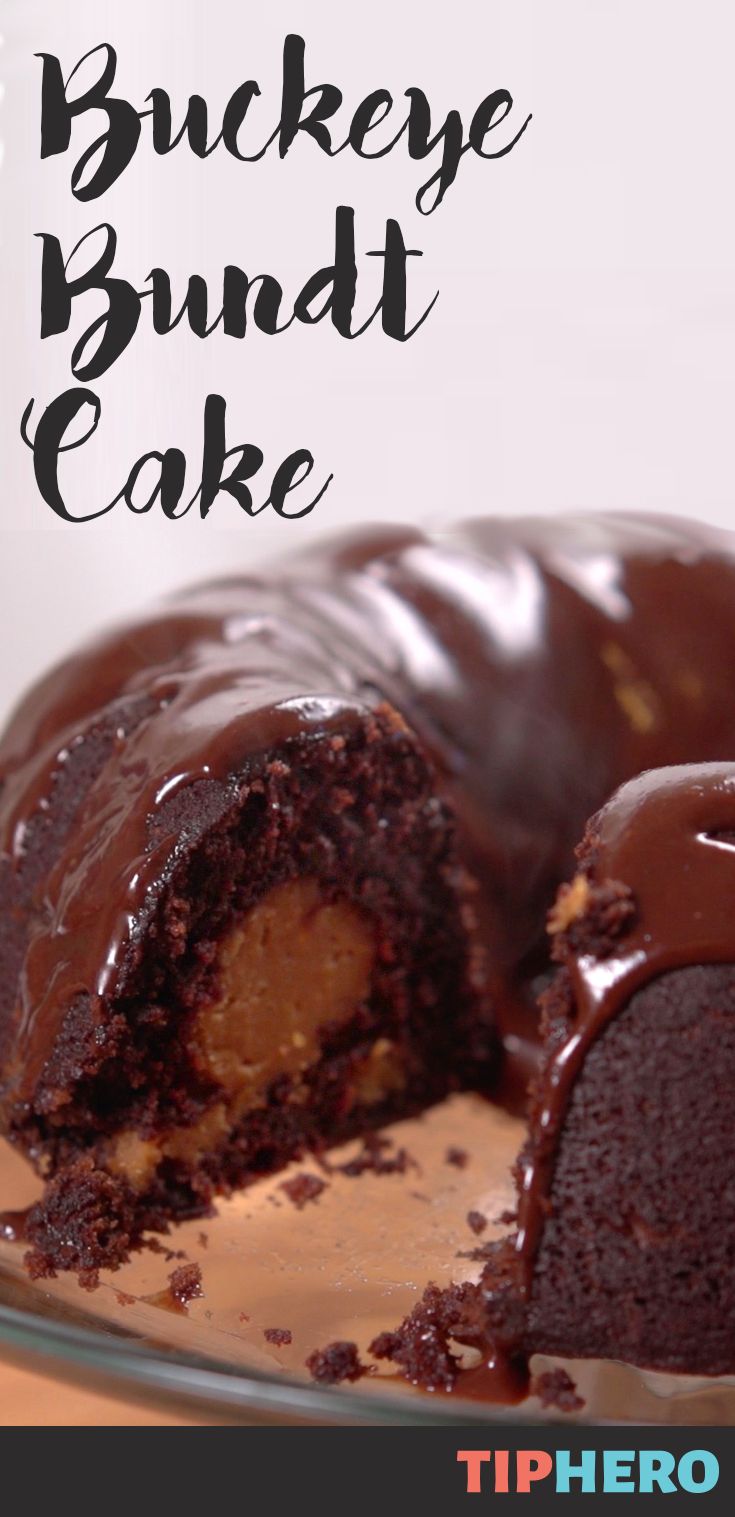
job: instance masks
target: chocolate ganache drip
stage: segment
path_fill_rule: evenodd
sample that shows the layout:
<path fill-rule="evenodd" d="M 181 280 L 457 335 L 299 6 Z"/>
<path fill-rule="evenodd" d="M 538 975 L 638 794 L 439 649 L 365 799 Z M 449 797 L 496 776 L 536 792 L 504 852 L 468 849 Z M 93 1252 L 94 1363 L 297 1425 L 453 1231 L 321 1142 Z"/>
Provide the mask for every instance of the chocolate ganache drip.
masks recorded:
<path fill-rule="evenodd" d="M 645 773 L 621 787 L 589 825 L 586 846 L 581 850 L 582 870 L 560 902 L 568 944 L 561 955 L 569 976 L 573 1014 L 566 1038 L 553 1050 L 536 1087 L 532 1125 L 533 1138 L 522 1161 L 516 1248 L 522 1267 L 522 1289 L 530 1290 L 534 1258 L 548 1211 L 547 1201 L 557 1147 L 573 1088 L 592 1044 L 638 990 L 669 971 L 692 966 L 735 963 L 735 762 L 677 766 Z M 583 931 L 576 945 L 570 931 L 592 906 L 596 895 L 630 904 L 623 932 L 602 945 L 586 943 Z"/>

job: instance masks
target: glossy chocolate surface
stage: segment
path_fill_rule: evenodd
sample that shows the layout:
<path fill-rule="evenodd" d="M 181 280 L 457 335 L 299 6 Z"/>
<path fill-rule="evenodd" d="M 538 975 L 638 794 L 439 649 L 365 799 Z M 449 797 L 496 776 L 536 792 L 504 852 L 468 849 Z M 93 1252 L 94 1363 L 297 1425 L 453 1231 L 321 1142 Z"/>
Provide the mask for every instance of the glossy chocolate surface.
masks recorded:
<path fill-rule="evenodd" d="M 527 1292 L 531 1285 L 533 1260 L 543 1228 L 555 1154 L 573 1087 L 592 1043 L 638 990 L 665 972 L 689 966 L 735 963 L 735 762 L 679 766 L 645 773 L 621 787 L 589 826 L 595 841 L 589 880 L 594 887 L 612 881 L 629 889 L 636 912 L 631 926 L 606 953 L 570 952 L 568 962 L 575 1012 L 567 1040 L 557 1049 L 544 1070 L 534 1121 L 534 1139 L 526 1159 L 520 1196 L 516 1246 L 523 1265 L 523 1285 Z"/>
<path fill-rule="evenodd" d="M 507 1033 L 519 1032 L 517 982 L 541 954 L 544 915 L 558 883 L 570 872 L 573 848 L 586 820 L 618 783 L 653 765 L 723 758 L 735 745 L 735 551 L 730 536 L 682 522 L 620 516 L 511 521 L 480 520 L 441 534 L 385 526 L 347 535 L 250 577 L 236 578 L 179 595 L 152 617 L 114 632 L 52 673 L 21 703 L 0 746 L 0 851 L 10 869 L 21 872 L 28 827 L 47 804 L 71 751 L 105 714 L 121 713 L 118 735 L 50 875 L 41 882 L 34 903 L 19 985 L 15 1058 L 5 1077 L 14 1092 L 31 1088 L 71 1000 L 82 991 L 101 1003 L 115 994 L 125 953 L 176 858 L 177 836 L 166 833 L 151 846 L 151 819 L 178 789 L 204 777 L 227 783 L 254 756 L 275 750 L 292 736 L 336 732 L 384 699 L 392 703 L 420 735 L 437 762 L 441 787 L 457 809 L 467 863 L 480 883 L 481 924 Z"/>

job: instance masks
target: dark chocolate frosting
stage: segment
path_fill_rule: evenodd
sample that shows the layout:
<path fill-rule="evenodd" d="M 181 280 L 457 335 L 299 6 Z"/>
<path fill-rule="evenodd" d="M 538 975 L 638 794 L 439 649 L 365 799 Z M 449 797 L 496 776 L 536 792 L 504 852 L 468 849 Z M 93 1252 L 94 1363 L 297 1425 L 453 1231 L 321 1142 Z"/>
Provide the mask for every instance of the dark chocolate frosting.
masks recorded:
<path fill-rule="evenodd" d="M 555 1154 L 573 1087 L 591 1046 L 612 1019 L 644 985 L 667 972 L 689 966 L 735 963 L 735 762 L 671 767 L 645 773 L 623 785 L 589 825 L 582 892 L 606 891 L 629 901 L 631 918 L 620 936 L 598 946 L 582 942 L 564 953 L 574 1011 L 568 1034 L 551 1055 L 538 1085 L 532 1121 L 532 1139 L 525 1156 L 520 1194 L 516 1247 L 522 1266 L 522 1289 L 530 1290 L 533 1261 L 546 1217 Z"/>
<path fill-rule="evenodd" d="M 109 750 L 50 874 L 36 883 L 16 1000 L 17 1032 L 12 1065 L 5 1069 L 5 1101 L 30 1092 L 72 998 L 81 991 L 99 999 L 117 994 L 126 952 L 176 857 L 177 835 L 150 825 L 175 790 L 203 778 L 225 783 L 254 756 L 277 748 L 293 736 L 337 731 L 382 700 L 394 704 L 435 758 L 441 788 L 456 808 L 467 865 L 480 884 L 481 929 L 511 1041 L 519 1033 L 517 981 L 540 959 L 544 913 L 571 864 L 573 847 L 587 817 L 619 782 L 653 765 L 721 758 L 735 743 L 732 694 L 735 663 L 735 554 L 731 536 L 680 521 L 620 517 L 476 521 L 443 534 L 385 527 L 352 533 L 249 577 L 235 578 L 180 594 L 149 619 L 125 627 L 67 661 L 37 686 L 19 707 L 0 746 L 0 859 L 13 879 L 23 876 L 29 836 L 62 778 L 70 752 L 103 722 L 111 731 Z"/>

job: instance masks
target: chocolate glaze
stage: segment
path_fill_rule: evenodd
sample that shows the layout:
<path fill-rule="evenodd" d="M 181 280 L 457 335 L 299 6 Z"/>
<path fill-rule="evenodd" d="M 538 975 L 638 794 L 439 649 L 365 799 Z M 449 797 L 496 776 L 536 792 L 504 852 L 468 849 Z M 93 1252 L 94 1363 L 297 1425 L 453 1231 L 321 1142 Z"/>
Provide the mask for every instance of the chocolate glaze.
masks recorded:
<path fill-rule="evenodd" d="M 735 963 L 735 914 L 732 907 L 735 882 L 735 763 L 676 766 L 644 774 L 622 786 L 590 824 L 585 877 L 593 887 L 613 882 L 629 891 L 636 912 L 632 924 L 606 953 L 567 951 L 564 957 L 571 982 L 574 1016 L 569 1035 L 552 1054 L 536 1087 L 531 1141 L 523 1158 L 515 1248 L 521 1266 L 520 1291 L 527 1296 L 532 1288 L 534 1262 L 546 1216 L 555 1155 L 571 1093 L 591 1045 L 637 990 L 665 972 L 688 966 Z"/>
<path fill-rule="evenodd" d="M 20 1242 L 25 1240 L 25 1229 L 30 1207 L 17 1210 L 11 1210 L 0 1212 L 0 1239 L 9 1242 Z"/>
<path fill-rule="evenodd" d="M 571 862 L 573 846 L 586 818 L 620 781 L 654 764 L 719 758 L 735 741 L 732 694 L 735 629 L 735 554 L 730 536 L 676 520 L 618 517 L 480 521 L 434 536 L 410 529 L 377 528 L 346 536 L 252 578 L 233 579 L 178 595 L 154 617 L 119 630 L 55 670 L 21 703 L 0 747 L 0 862 L 21 882 L 29 830 L 44 811 L 74 746 L 88 739 L 103 718 L 110 728 L 109 749 L 53 869 L 35 895 L 20 959 L 12 1054 L 2 1074 L 2 1109 L 29 1098 L 69 1006 L 82 991 L 96 1008 L 123 989 L 127 965 L 177 857 L 177 834 L 155 825 L 165 802 L 198 779 L 229 783 L 251 756 L 276 750 L 293 736 L 338 734 L 387 698 L 417 732 L 436 760 L 442 790 L 457 810 L 467 865 L 479 882 L 481 923 L 506 1034 L 520 1054 L 530 1023 L 521 987 L 540 966 L 543 914 Z"/>
<path fill-rule="evenodd" d="M 343 732 L 362 707 L 340 693 L 339 671 L 329 667 L 329 693 L 320 694 L 327 675 L 305 636 L 284 626 L 273 639 L 268 626 L 231 644 L 227 639 L 240 614 L 240 597 L 221 592 L 200 604 L 194 596 L 185 608 L 112 638 L 71 665 L 68 688 L 62 680 L 48 683 L 39 704 L 31 700 L 11 728 L 9 740 L 24 760 L 3 762 L 2 829 L 3 850 L 17 866 L 23 858 L 24 835 L 29 819 L 44 803 L 75 742 L 96 721 L 101 703 L 145 697 L 151 713 L 126 735 L 120 734 L 49 876 L 43 881 L 43 897 L 28 933 L 20 985 L 14 1060 L 9 1082 L 14 1099 L 31 1094 L 65 1013 L 77 996 L 87 992 L 96 1004 L 122 989 L 127 953 L 144 927 L 176 860 L 178 836 L 169 829 L 151 846 L 151 817 L 182 787 L 203 779 L 227 780 L 252 754 L 277 750 L 296 733 Z"/>

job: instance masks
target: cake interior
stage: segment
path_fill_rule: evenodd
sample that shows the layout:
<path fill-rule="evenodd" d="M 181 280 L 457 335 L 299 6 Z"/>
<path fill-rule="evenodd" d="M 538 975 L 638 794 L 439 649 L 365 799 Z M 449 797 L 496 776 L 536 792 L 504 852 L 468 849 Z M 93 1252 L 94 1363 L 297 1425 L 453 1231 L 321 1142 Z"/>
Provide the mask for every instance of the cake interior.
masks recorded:
<path fill-rule="evenodd" d="M 579 1358 L 621 1359 L 655 1369 L 708 1375 L 731 1372 L 735 1321 L 735 1127 L 732 1120 L 732 1092 L 735 1079 L 735 964 L 710 964 L 671 969 L 637 991 L 592 1044 L 574 1085 L 556 1150 L 546 1218 L 533 1265 L 528 1296 L 521 1291 L 513 1238 L 500 1246 L 484 1273 L 490 1325 L 508 1352 L 524 1357 L 536 1352 Z M 574 1005 L 568 976 L 562 972 L 547 1005 L 550 1039 L 566 1040 L 574 1028 Z M 544 1142 L 531 1111 L 531 1146 Z"/>
<path fill-rule="evenodd" d="M 152 911 L 107 1017 L 102 1053 L 92 1008 L 82 1000 L 73 1007 L 27 1114 L 15 1134 L 38 1155 L 51 1183 L 28 1221 L 32 1268 L 39 1274 L 61 1267 L 89 1270 L 122 1260 L 145 1228 L 163 1227 L 168 1219 L 206 1212 L 215 1196 L 284 1165 L 296 1156 L 422 1109 L 459 1085 L 487 1081 L 494 1067 L 494 1036 L 472 944 L 470 898 L 456 852 L 452 819 L 436 795 L 433 771 L 409 732 L 390 714 L 359 720 L 347 735 L 295 739 L 279 753 L 253 759 L 214 794 L 210 780 L 191 785 L 156 816 L 156 841 L 169 827 L 190 841 Z"/>
<path fill-rule="evenodd" d="M 199 1162 L 248 1112 L 264 1104 L 273 1081 L 283 1078 L 292 1082 L 288 1100 L 309 1099 L 301 1078 L 320 1059 L 322 1028 L 342 1029 L 369 1000 L 375 959 L 375 936 L 370 916 L 344 899 L 324 899 L 317 878 L 303 877 L 274 886 L 231 931 L 220 947 L 217 964 L 218 995 L 198 1011 L 189 1038 L 190 1056 L 203 1081 L 211 1080 L 221 1096 L 194 1125 L 176 1127 L 153 1138 L 141 1138 L 134 1129 L 115 1135 L 106 1157 L 107 1167 L 140 1191 L 146 1187 L 163 1159 Z M 381 1036 L 354 1063 L 351 1088 L 357 1104 L 374 1104 L 403 1089 L 404 1077 L 395 1043 Z"/>

